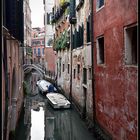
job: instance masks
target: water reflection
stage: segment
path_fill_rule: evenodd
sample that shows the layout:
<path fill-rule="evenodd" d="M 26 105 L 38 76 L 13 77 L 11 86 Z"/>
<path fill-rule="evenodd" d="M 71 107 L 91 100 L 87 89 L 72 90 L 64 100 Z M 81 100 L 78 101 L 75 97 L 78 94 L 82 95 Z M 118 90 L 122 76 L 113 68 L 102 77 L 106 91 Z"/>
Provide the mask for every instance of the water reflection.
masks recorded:
<path fill-rule="evenodd" d="M 24 104 L 24 125 L 26 126 L 26 130 L 24 135 L 26 135 L 26 138 L 21 137 L 22 133 L 22 128 L 18 130 L 19 137 L 15 138 L 18 140 L 95 140 L 95 138 L 89 132 L 80 118 L 77 112 L 72 108 L 73 109 L 61 110 L 55 110 L 51 107 L 47 101 L 48 100 L 38 92 L 37 86 L 35 86 L 38 79 L 38 75 L 34 74 L 32 74 L 31 79 L 29 79 L 30 82 L 31 80 L 33 85 L 28 87 L 32 87 L 34 92 L 30 92 L 32 93 L 26 97 Z M 36 96 L 31 96 L 31 95 L 35 95 Z"/>
<path fill-rule="evenodd" d="M 47 135 L 48 133 L 50 134 L 50 132 L 47 131 L 50 129 L 54 132 L 51 132 L 51 137 L 53 137 L 54 140 L 94 140 L 94 138 L 88 131 L 85 126 L 85 125 L 79 117 L 79 116 L 76 111 L 72 109 L 68 110 L 53 110 L 50 105 L 47 105 L 45 110 L 46 118 L 45 126 L 46 126 L 45 130 L 46 132 L 46 139 L 48 140 L 50 137 L 50 135 Z"/>

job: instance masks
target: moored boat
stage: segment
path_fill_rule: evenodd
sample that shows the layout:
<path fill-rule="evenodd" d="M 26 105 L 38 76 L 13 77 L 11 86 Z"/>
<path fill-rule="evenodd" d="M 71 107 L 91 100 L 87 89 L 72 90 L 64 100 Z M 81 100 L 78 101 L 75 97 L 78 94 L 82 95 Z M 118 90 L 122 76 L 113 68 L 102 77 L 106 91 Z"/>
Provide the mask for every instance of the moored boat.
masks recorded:
<path fill-rule="evenodd" d="M 38 82 L 36 83 L 39 89 L 40 92 L 41 90 L 41 93 L 46 94 L 48 90 L 48 88 L 51 84 L 51 83 L 45 80 L 38 80 L 40 81 L 36 81 Z M 54 86 L 54 91 L 58 91 L 57 90 Z"/>
<path fill-rule="evenodd" d="M 69 102 L 65 96 L 59 93 L 54 93 L 50 92 L 52 93 L 48 93 L 46 96 L 49 102 L 52 106 L 54 109 L 65 108 L 70 108 L 71 103 Z"/>

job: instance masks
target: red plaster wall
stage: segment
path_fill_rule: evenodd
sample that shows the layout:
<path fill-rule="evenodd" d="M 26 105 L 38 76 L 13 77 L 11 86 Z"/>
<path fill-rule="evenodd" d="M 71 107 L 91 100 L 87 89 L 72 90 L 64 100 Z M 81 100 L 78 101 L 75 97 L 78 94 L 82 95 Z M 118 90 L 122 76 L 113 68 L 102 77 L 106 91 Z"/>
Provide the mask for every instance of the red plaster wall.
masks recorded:
<path fill-rule="evenodd" d="M 96 112 L 97 116 L 96 117 L 98 121 L 112 136 L 114 140 L 136 140 L 137 134 L 137 66 L 129 66 L 125 65 L 124 60 L 124 27 L 128 25 L 133 24 L 137 22 L 137 4 L 136 0 L 111 0 L 109 1 L 105 0 L 105 5 L 100 11 L 96 12 L 96 1 L 94 1 L 94 25 L 93 23 L 94 29 L 94 41 L 96 46 L 96 38 L 104 33 L 105 55 L 105 65 L 102 66 L 97 64 L 97 55 L 96 53 L 97 51 L 95 46 L 94 53 L 95 78 L 96 106 Z"/>
<path fill-rule="evenodd" d="M 56 57 L 55 52 L 54 52 L 52 47 L 46 47 L 44 51 L 45 55 L 45 61 L 47 61 L 47 66 L 48 66 L 47 70 L 54 72 L 55 72 L 55 61 Z"/>

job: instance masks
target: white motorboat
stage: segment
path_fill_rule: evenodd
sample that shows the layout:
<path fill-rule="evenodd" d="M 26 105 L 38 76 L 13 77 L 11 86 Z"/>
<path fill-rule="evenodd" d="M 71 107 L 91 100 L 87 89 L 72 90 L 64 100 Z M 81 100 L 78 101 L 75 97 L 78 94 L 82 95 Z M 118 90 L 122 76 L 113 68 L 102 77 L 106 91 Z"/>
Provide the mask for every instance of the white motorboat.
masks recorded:
<path fill-rule="evenodd" d="M 36 81 L 38 82 L 36 83 L 39 88 L 39 89 L 41 92 L 42 93 L 47 93 L 49 85 L 51 85 L 51 83 L 45 80 L 38 80 L 40 81 Z M 54 86 L 54 91 L 58 91 L 57 90 Z"/>
<path fill-rule="evenodd" d="M 50 92 L 52 93 L 48 93 L 46 96 L 49 102 L 52 106 L 52 107 L 56 109 L 63 108 L 70 108 L 71 103 L 66 99 L 66 97 L 59 93 L 54 93 Z"/>

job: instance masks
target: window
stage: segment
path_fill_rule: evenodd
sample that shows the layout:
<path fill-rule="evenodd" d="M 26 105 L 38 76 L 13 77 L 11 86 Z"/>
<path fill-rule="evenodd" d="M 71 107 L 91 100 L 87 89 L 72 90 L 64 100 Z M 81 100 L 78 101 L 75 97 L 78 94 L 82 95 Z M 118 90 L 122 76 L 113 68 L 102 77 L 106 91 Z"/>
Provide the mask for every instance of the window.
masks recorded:
<path fill-rule="evenodd" d="M 57 65 L 57 74 L 58 76 L 59 67 L 58 62 Z"/>
<path fill-rule="evenodd" d="M 91 31 L 90 27 L 91 29 L 90 25 L 91 26 L 90 22 L 91 24 L 90 19 L 90 15 L 87 20 L 86 26 L 87 25 L 86 31 L 87 35 L 87 43 L 90 42 L 91 42 L 91 35 L 90 37 L 91 33 Z"/>
<path fill-rule="evenodd" d="M 73 49 L 77 48 L 77 33 L 78 35 L 76 28 L 73 35 Z"/>
<path fill-rule="evenodd" d="M 125 63 L 129 65 L 137 65 L 137 26 L 132 26 L 134 27 L 125 28 L 124 36 L 125 40 L 125 44 L 124 42 L 125 46 Z"/>
<path fill-rule="evenodd" d="M 43 46 L 45 43 L 43 39 L 42 44 Z"/>
<path fill-rule="evenodd" d="M 87 84 L 87 69 L 85 68 L 83 68 L 83 83 L 86 84 Z"/>
<path fill-rule="evenodd" d="M 83 23 L 81 27 L 80 25 L 78 31 L 75 29 L 73 36 L 73 49 L 75 49 L 82 46 L 84 42 L 83 36 L 84 34 L 84 28 Z"/>
<path fill-rule="evenodd" d="M 41 42 L 39 41 L 32 41 L 32 46 L 36 46 L 41 44 Z"/>
<path fill-rule="evenodd" d="M 75 6 L 76 2 L 76 0 L 71 0 L 70 3 L 70 8 L 69 6 L 70 12 L 70 23 L 72 23 L 73 25 L 72 19 L 75 18 L 76 14 Z"/>
<path fill-rule="evenodd" d="M 63 63 L 63 73 L 65 69 L 65 65 Z"/>
<path fill-rule="evenodd" d="M 89 75 L 88 79 L 91 80 L 92 78 L 92 70 L 93 69 L 89 68 L 89 72 L 88 77 Z"/>
<path fill-rule="evenodd" d="M 97 40 L 97 64 L 104 64 L 104 37 L 99 37 Z"/>
<path fill-rule="evenodd" d="M 42 48 L 42 57 L 44 54 L 44 48 Z"/>
<path fill-rule="evenodd" d="M 61 77 L 61 57 L 59 60 L 59 77 Z"/>
<path fill-rule="evenodd" d="M 34 48 L 34 55 L 36 55 L 36 48 Z"/>
<path fill-rule="evenodd" d="M 51 24 L 52 17 L 52 13 L 47 13 L 47 24 Z"/>
<path fill-rule="evenodd" d="M 38 56 L 40 56 L 40 48 L 38 48 Z"/>
<path fill-rule="evenodd" d="M 38 46 L 39 45 L 42 43 L 39 41 L 36 42 Z"/>
<path fill-rule="evenodd" d="M 74 80 L 76 76 L 76 70 L 74 68 Z"/>
<path fill-rule="evenodd" d="M 84 25 L 82 24 L 83 25 L 79 27 L 79 31 L 80 39 L 80 46 L 82 46 L 84 42 L 83 38 L 84 34 Z"/>
<path fill-rule="evenodd" d="M 70 64 L 68 64 L 68 73 L 69 75 Z"/>
<path fill-rule="evenodd" d="M 77 77 L 79 81 L 80 78 L 80 64 L 78 64 L 77 67 Z"/>
<path fill-rule="evenodd" d="M 96 6 L 97 11 L 98 10 L 102 7 L 104 6 L 104 0 L 97 0 L 96 3 L 97 1 Z"/>

